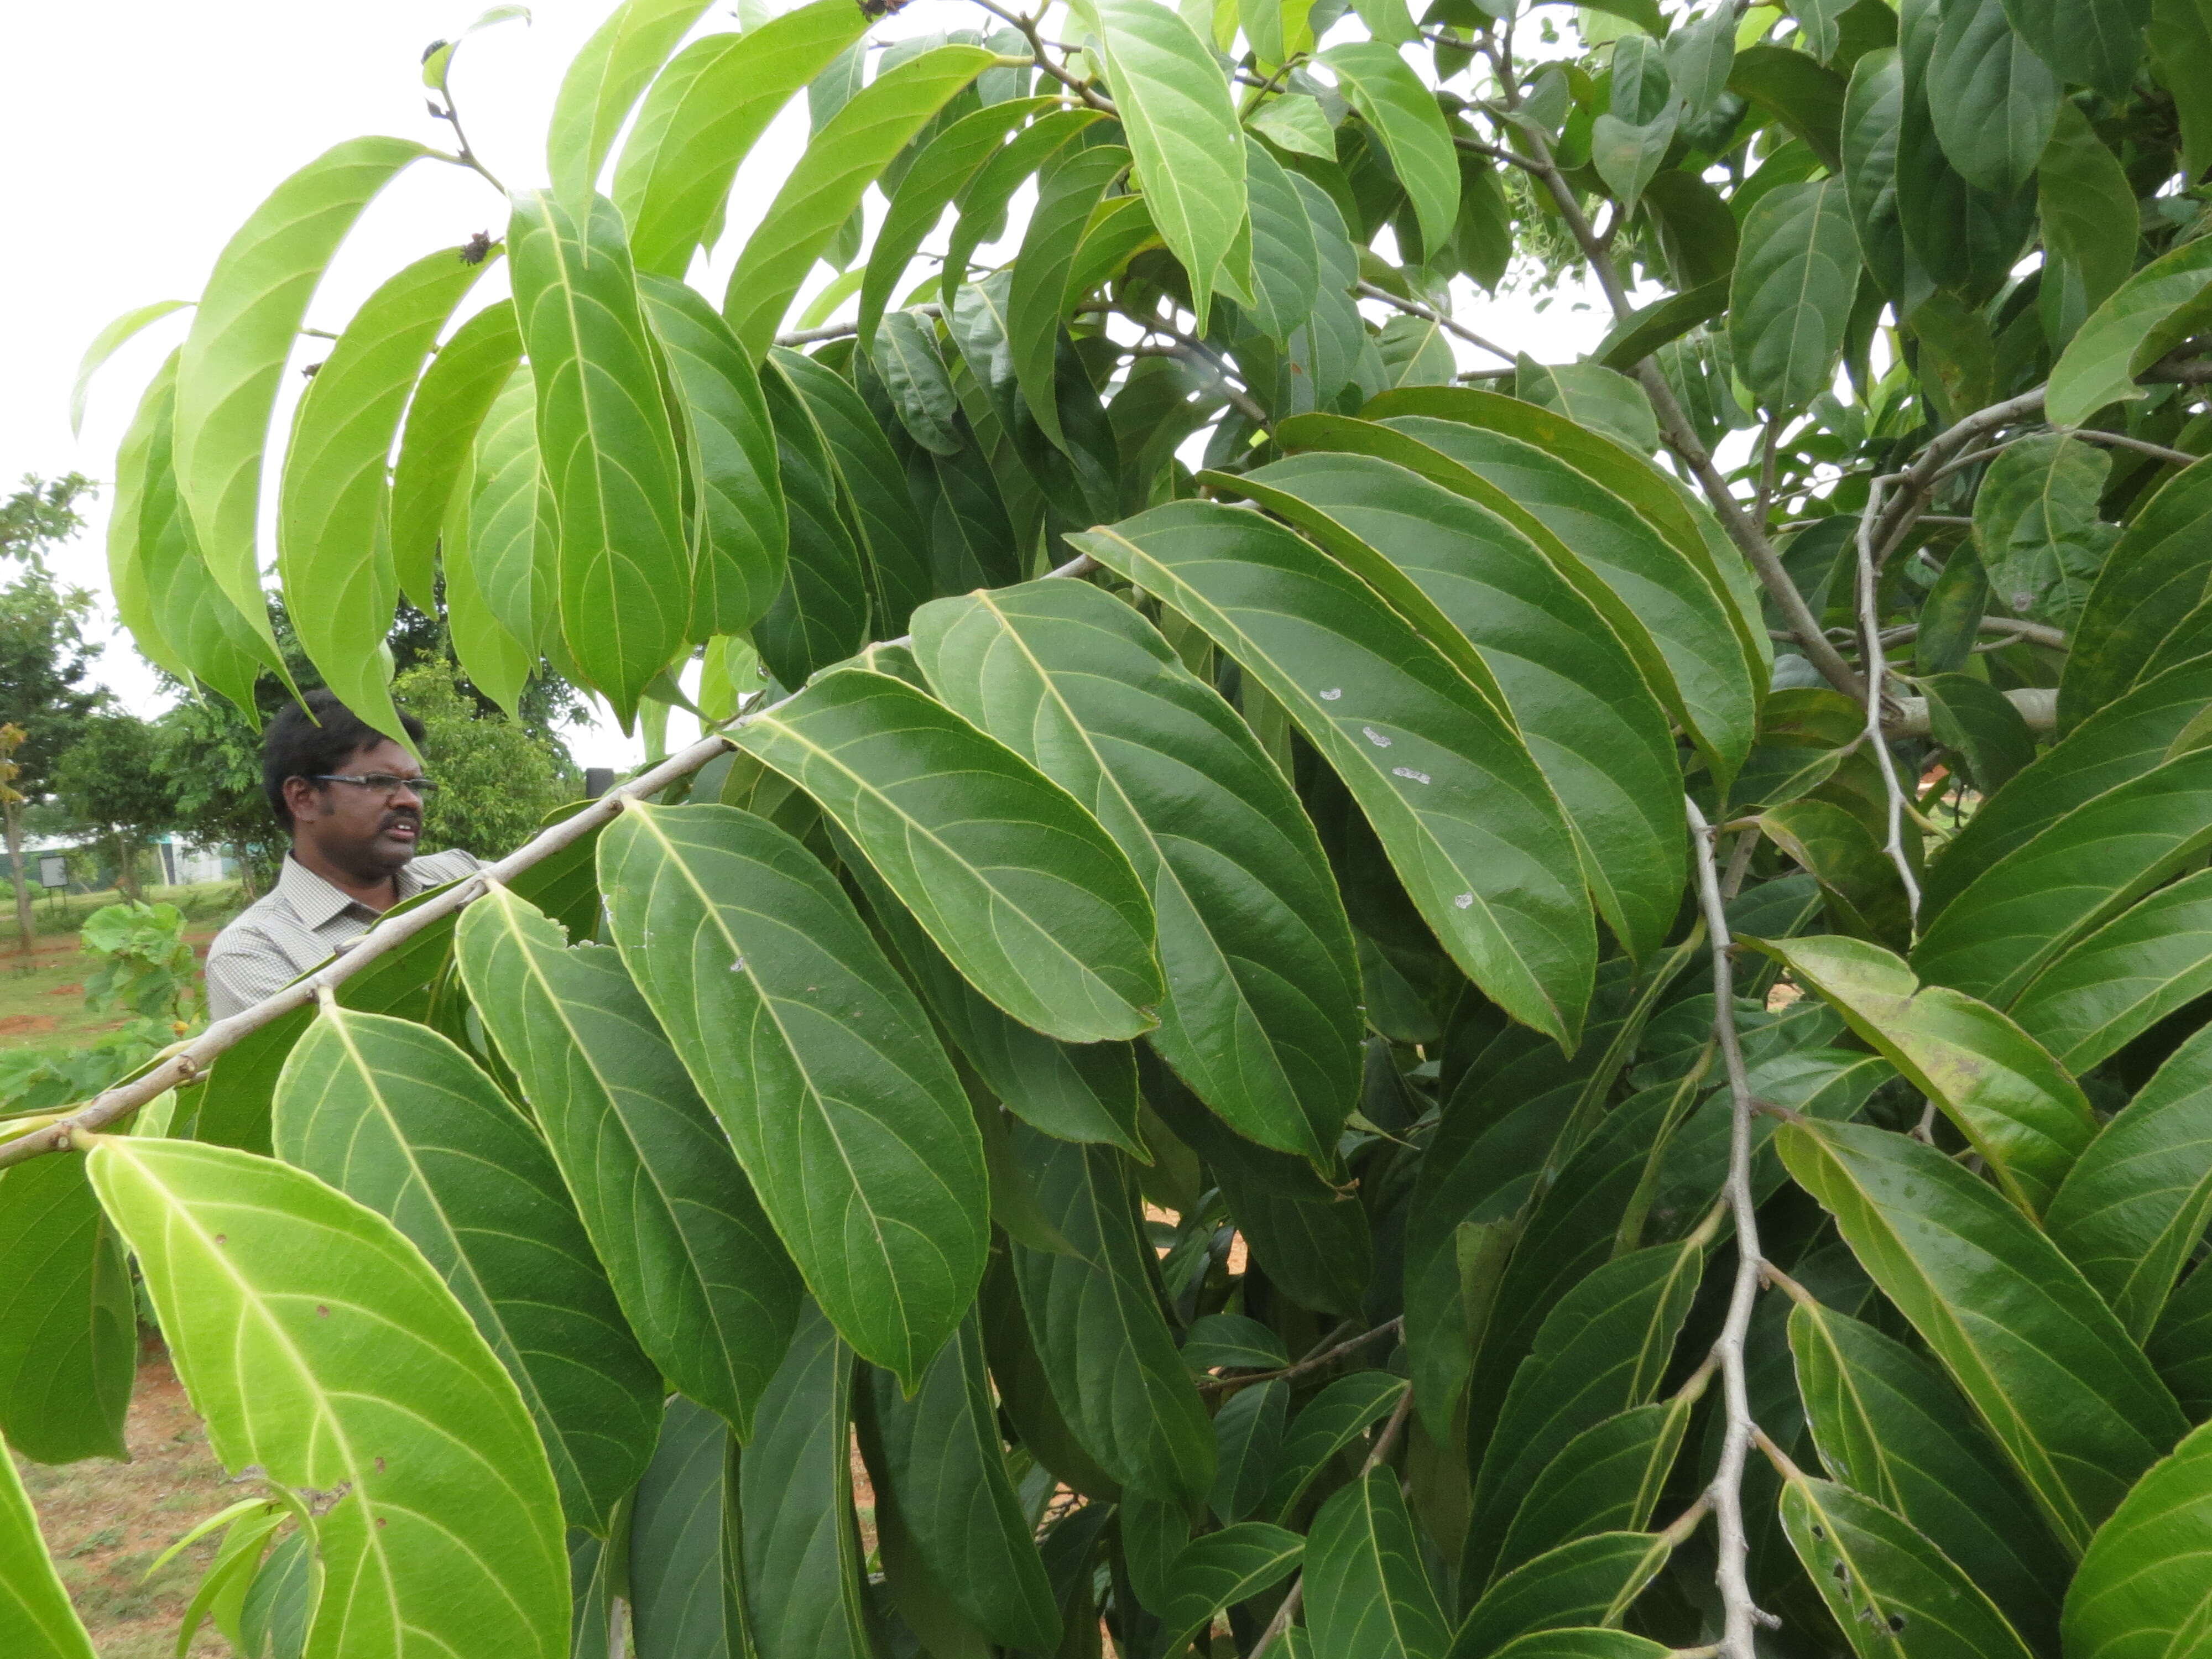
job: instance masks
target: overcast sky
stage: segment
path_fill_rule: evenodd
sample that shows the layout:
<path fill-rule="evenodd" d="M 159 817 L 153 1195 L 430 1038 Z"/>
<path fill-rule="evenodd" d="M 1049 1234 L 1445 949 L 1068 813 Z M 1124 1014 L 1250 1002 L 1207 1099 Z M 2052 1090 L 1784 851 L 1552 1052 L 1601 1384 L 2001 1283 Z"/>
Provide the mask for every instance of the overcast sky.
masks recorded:
<path fill-rule="evenodd" d="M 0 3 L 0 60 L 10 71 L 0 112 L 0 151 L 15 230 L 0 264 L 0 487 L 28 472 L 111 477 L 116 447 L 143 382 L 183 336 L 189 312 L 164 319 L 117 356 L 96 380 L 81 441 L 68 428 L 69 391 L 85 343 L 117 314 L 155 300 L 194 298 L 225 240 L 280 179 L 334 143 L 374 131 L 450 145 L 449 129 L 428 117 L 416 64 L 429 41 L 454 34 L 483 9 L 471 0 L 118 0 L 59 4 Z M 507 23 L 471 38 L 459 55 L 452 84 L 477 153 L 510 186 L 542 182 L 544 121 L 563 69 L 611 7 L 610 0 L 544 0 L 529 25 Z M 427 161 L 410 169 L 365 213 L 313 301 L 309 324 L 336 331 L 380 280 L 418 255 L 502 226 L 504 204 L 475 173 Z M 1479 331 L 1552 362 L 1571 358 L 1604 331 L 1598 313 L 1563 299 L 1538 318 L 1525 301 L 1480 302 L 1461 314 Z M 802 99 L 754 151 L 732 198 L 730 249 L 757 215 L 805 136 Z M 119 635 L 103 656 L 100 674 L 132 708 L 150 714 L 161 702 L 153 672 Z M 105 595 L 105 500 L 64 562 L 70 578 Z M 570 736 L 580 764 L 632 765 L 642 751 L 605 720 Z M 955 0 L 917 0 L 896 20 L 899 32 L 976 26 L 983 14 Z M 737 27 L 734 0 L 709 8 L 701 31 Z M 497 273 L 478 286 L 477 304 L 505 293 Z M 325 356 L 327 343 L 309 340 L 302 362 Z M 287 403 L 303 382 L 288 375 Z"/>

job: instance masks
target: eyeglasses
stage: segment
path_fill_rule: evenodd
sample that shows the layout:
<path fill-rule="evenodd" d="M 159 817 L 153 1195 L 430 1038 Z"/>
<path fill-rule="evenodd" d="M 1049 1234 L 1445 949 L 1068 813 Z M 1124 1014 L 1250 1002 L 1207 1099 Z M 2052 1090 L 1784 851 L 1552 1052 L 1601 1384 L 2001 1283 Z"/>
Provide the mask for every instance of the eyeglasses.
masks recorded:
<path fill-rule="evenodd" d="M 328 783 L 343 783 L 381 793 L 388 799 L 404 789 L 425 799 L 434 796 L 441 785 L 434 779 L 425 775 L 401 776 L 386 773 L 373 773 L 361 775 L 311 775 L 310 781 Z"/>

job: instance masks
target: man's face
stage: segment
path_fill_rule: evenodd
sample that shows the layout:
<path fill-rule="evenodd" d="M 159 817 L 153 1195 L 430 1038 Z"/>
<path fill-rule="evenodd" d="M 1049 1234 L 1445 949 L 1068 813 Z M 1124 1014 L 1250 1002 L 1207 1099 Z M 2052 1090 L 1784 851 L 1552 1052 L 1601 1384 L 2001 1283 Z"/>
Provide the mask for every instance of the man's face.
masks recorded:
<path fill-rule="evenodd" d="M 288 799 L 294 811 L 295 836 L 307 839 L 333 864 L 367 881 L 393 874 L 416 855 L 421 831 L 422 799 L 413 790 L 404 787 L 392 792 L 343 782 L 315 784 L 294 780 Z M 356 750 L 337 771 L 354 777 L 381 773 L 406 779 L 422 769 L 413 757 L 398 743 L 386 739 Z"/>

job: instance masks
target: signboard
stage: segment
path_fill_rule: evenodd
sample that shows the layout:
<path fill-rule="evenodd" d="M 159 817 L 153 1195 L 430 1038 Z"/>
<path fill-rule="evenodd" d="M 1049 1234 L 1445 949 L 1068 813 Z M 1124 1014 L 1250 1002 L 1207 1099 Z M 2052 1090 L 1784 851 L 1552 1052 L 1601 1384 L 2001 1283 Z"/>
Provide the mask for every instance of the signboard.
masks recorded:
<path fill-rule="evenodd" d="M 39 860 L 40 883 L 44 890 L 56 890 L 66 888 L 69 884 L 66 856 L 59 854 L 41 854 Z"/>

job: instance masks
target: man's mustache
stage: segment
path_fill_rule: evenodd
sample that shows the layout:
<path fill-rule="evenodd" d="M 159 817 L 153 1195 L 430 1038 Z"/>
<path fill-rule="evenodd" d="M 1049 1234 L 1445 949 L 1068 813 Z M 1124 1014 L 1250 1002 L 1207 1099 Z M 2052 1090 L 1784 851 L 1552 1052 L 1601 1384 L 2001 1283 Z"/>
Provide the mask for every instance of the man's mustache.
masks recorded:
<path fill-rule="evenodd" d="M 422 819 L 420 812 L 414 810 L 400 809 L 386 812 L 380 822 L 379 833 L 401 823 L 407 823 L 420 831 Z"/>

